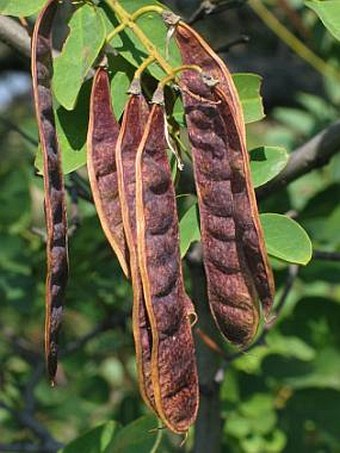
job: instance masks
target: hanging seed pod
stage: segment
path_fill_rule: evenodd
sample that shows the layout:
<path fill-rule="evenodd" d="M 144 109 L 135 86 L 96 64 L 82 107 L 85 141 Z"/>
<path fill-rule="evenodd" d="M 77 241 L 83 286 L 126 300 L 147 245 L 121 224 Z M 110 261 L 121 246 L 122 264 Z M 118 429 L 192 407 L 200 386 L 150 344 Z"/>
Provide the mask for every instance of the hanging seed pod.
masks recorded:
<path fill-rule="evenodd" d="M 97 69 L 93 82 L 90 104 L 90 114 L 87 141 L 87 165 L 90 184 L 97 212 L 104 232 L 112 248 L 116 254 L 125 275 L 129 276 L 128 253 L 123 227 L 121 209 L 118 191 L 118 181 L 115 155 L 115 151 L 119 130 L 119 125 L 114 116 L 111 104 L 111 97 L 109 79 L 107 71 L 101 67 Z"/>
<path fill-rule="evenodd" d="M 68 276 L 67 224 L 65 195 L 60 152 L 56 131 L 51 88 L 51 83 L 53 71 L 52 62 L 52 46 L 51 39 L 53 19 L 57 10 L 58 1 L 50 0 L 37 18 L 32 37 L 32 72 L 34 100 L 44 167 L 45 217 L 47 233 L 47 261 L 46 294 L 45 343 L 45 351 L 47 367 L 50 380 L 54 384 L 58 358 L 58 334 L 60 327 L 63 309 L 65 292 Z"/>
<path fill-rule="evenodd" d="M 254 338 L 259 322 L 257 295 L 261 300 L 266 317 L 270 313 L 274 292 L 273 278 L 266 254 L 261 226 L 259 220 L 255 196 L 251 183 L 248 156 L 245 144 L 245 129 L 240 104 L 228 70 L 199 35 L 188 26 L 180 22 L 176 27 L 175 36 L 181 52 L 184 64 L 198 64 L 204 71 L 208 69 L 210 78 L 210 89 L 201 79 L 198 73 L 190 72 L 182 73 L 181 84 L 188 125 L 188 131 L 192 146 L 194 166 L 201 218 L 202 239 L 210 305 L 215 318 L 224 335 L 231 341 L 241 346 L 245 346 Z M 211 231 L 220 236 L 223 228 L 227 228 L 231 218 L 235 230 L 234 237 L 238 260 L 238 266 L 234 267 L 233 254 L 225 264 L 232 267 L 238 276 L 231 277 L 227 267 L 224 272 L 223 283 L 213 276 L 208 257 L 213 253 L 206 235 Z M 239 279 L 244 279 L 246 288 L 239 290 Z M 206 206 L 215 219 L 207 219 L 205 210 Z M 223 287 L 226 298 L 221 294 L 217 297 L 218 290 Z M 218 87 L 212 82 L 217 75 L 219 79 Z M 221 246 L 218 242 L 216 248 L 223 256 Z M 216 251 L 215 263 L 220 262 Z M 222 306 L 217 302 L 221 298 Z M 213 141 L 209 135 L 215 136 Z"/>
<path fill-rule="evenodd" d="M 189 90 L 207 101 L 201 101 L 187 92 L 182 93 L 185 106 L 189 137 L 192 148 L 196 186 L 200 213 L 201 233 L 204 256 L 204 264 L 207 280 L 208 297 L 212 313 L 219 328 L 224 336 L 234 344 L 243 347 L 250 343 L 256 334 L 259 323 L 259 309 L 258 298 L 252 274 L 247 263 L 242 240 L 242 233 L 238 226 L 238 220 L 236 216 L 235 195 L 234 191 L 239 182 L 244 183 L 239 177 L 239 171 L 231 161 L 230 156 L 228 132 L 220 112 L 220 101 L 213 98 L 210 88 L 205 85 L 200 77 L 193 73 L 184 73 L 181 81 Z"/>
<path fill-rule="evenodd" d="M 121 204 L 124 229 L 129 250 L 131 277 L 133 289 L 133 331 L 135 343 L 137 367 L 139 379 L 140 392 L 147 405 L 156 412 L 151 376 L 151 363 L 152 341 L 151 329 L 146 310 L 138 265 L 136 227 L 136 205 L 135 201 L 136 191 L 135 163 L 138 146 L 142 138 L 149 112 L 149 106 L 142 95 L 139 80 L 135 80 L 133 84 L 134 88 L 125 109 L 119 137 L 117 142 L 116 153 L 119 193 Z"/>
<path fill-rule="evenodd" d="M 171 178 L 171 171 L 166 152 L 167 148 L 165 132 L 164 110 L 161 105 L 154 104 L 151 110 L 144 134 L 138 150 L 136 161 L 136 205 L 138 257 L 146 307 L 151 328 L 152 340 L 151 375 L 158 415 L 169 429 L 178 433 L 186 432 L 195 419 L 198 405 L 198 385 L 194 346 L 189 316 L 194 313 L 191 302 L 185 292 L 180 260 L 178 220 L 174 189 Z"/>
<path fill-rule="evenodd" d="M 226 123 L 227 131 L 226 130 L 230 151 L 226 150 L 231 167 L 237 169 L 235 174 L 239 175 L 237 184 L 235 178 L 231 188 L 234 194 L 234 215 L 237 229 L 243 229 L 243 233 L 239 234 L 248 266 L 253 276 L 255 286 L 263 307 L 265 316 L 268 317 L 272 306 L 275 291 L 273 277 L 265 247 L 262 229 L 259 219 L 255 195 L 251 182 L 248 153 L 246 148 L 245 129 L 242 110 L 236 89 L 230 73 L 222 60 L 218 57 L 204 40 L 187 24 L 177 21 L 174 16 L 168 15 L 167 22 L 171 23 L 178 22 L 175 31 L 175 38 L 180 50 L 184 64 L 196 64 L 200 66 L 205 74 L 209 74 L 210 78 L 218 81 L 219 100 L 223 117 Z M 186 73 L 182 78 L 182 88 L 190 90 L 185 81 Z M 191 79 L 199 77 L 196 73 Z"/>

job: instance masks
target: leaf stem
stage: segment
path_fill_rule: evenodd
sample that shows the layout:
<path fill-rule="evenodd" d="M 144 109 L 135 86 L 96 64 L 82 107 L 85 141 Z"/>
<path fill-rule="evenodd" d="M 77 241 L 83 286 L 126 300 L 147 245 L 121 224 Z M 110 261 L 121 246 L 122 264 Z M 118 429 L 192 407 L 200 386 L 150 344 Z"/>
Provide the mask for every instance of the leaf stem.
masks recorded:
<path fill-rule="evenodd" d="M 129 13 L 119 4 L 118 0 L 109 0 L 111 7 L 119 20 L 124 27 L 129 27 L 134 33 L 146 49 L 147 53 L 154 58 L 154 59 L 164 71 L 165 73 L 170 74 L 172 73 L 172 67 L 166 60 L 157 50 L 155 46 L 145 34 L 144 32 L 133 20 L 134 15 Z M 136 14 L 144 8 L 142 8 L 135 13 Z"/>
<path fill-rule="evenodd" d="M 139 17 L 145 14 L 152 12 L 154 12 L 161 15 L 164 11 L 165 10 L 164 7 L 155 5 L 151 5 L 143 7 L 142 7 L 136 11 L 131 15 L 131 19 L 132 21 L 136 21 Z"/>
<path fill-rule="evenodd" d="M 202 69 L 200 66 L 196 65 L 186 64 L 188 65 L 182 65 L 175 68 L 171 70 L 171 73 L 169 74 L 160 81 L 159 86 L 164 87 L 166 84 L 175 79 L 178 73 L 189 70 L 194 71 L 195 71 L 201 74 L 202 73 Z"/>
<path fill-rule="evenodd" d="M 139 79 L 146 68 L 155 61 L 155 57 L 153 55 L 149 55 L 138 68 L 135 73 L 134 75 L 134 79 Z"/>
<path fill-rule="evenodd" d="M 128 25 L 128 23 L 122 22 L 110 33 L 109 34 L 106 39 L 107 43 L 111 43 L 110 42 L 114 37 L 125 29 Z"/>

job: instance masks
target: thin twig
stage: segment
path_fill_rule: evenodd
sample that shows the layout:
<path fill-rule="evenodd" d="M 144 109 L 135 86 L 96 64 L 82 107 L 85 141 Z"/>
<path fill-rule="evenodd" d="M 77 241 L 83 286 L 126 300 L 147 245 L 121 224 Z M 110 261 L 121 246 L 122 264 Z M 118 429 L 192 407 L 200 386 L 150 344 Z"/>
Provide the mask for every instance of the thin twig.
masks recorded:
<path fill-rule="evenodd" d="M 55 440 L 46 428 L 38 421 L 34 418 L 30 412 L 25 411 L 18 411 L 14 409 L 5 403 L 0 401 L 0 407 L 10 413 L 13 418 L 22 426 L 29 429 L 42 443 L 42 446 L 46 452 L 54 453 L 59 449 L 64 446 Z"/>
<path fill-rule="evenodd" d="M 332 261 L 340 261 L 340 252 L 333 252 L 317 250 L 314 250 L 313 253 L 313 259 L 319 260 Z"/>
<path fill-rule="evenodd" d="M 32 145 L 36 147 L 38 146 L 38 141 L 27 133 L 22 129 L 12 122 L 6 118 L 2 116 L 0 116 L 0 122 L 4 124 L 7 128 L 17 133 L 25 140 Z"/>
<path fill-rule="evenodd" d="M 29 452 L 40 453 L 45 453 L 46 451 L 45 449 L 40 446 L 34 444 L 28 443 L 22 443 L 4 444 L 0 443 L 0 452 L 6 452 L 11 453 L 9 452 L 24 453 Z"/>
<path fill-rule="evenodd" d="M 277 0 L 278 5 L 282 10 L 284 12 L 288 19 L 290 24 L 296 29 L 294 30 L 306 39 L 304 40 L 310 41 L 311 35 L 310 31 L 308 30 L 302 20 L 302 19 L 296 9 L 294 9 L 292 5 L 286 0 Z"/>
<path fill-rule="evenodd" d="M 275 192 L 285 187 L 293 181 L 315 169 L 320 168 L 326 165 L 334 155 L 340 151 L 340 120 L 332 124 L 327 128 L 322 131 L 306 143 L 291 153 L 289 160 L 286 166 L 278 176 L 256 190 L 257 199 L 263 199 L 271 195 Z"/>
<path fill-rule="evenodd" d="M 217 2 L 216 0 L 203 0 L 200 5 L 193 13 L 187 21 L 191 25 L 203 19 L 208 16 L 219 13 L 228 9 L 231 9 L 243 6 L 248 0 L 229 0 L 221 1 Z"/>
<path fill-rule="evenodd" d="M 270 10 L 266 6 L 261 0 L 248 0 L 248 3 L 254 12 L 279 39 L 295 52 L 298 56 L 309 64 L 317 71 L 324 76 L 332 77 L 338 81 L 340 78 L 340 73 L 335 66 L 330 65 L 329 63 L 325 61 L 316 54 L 291 32 L 288 28 L 284 26 Z"/>
<path fill-rule="evenodd" d="M 250 38 L 249 36 L 245 34 L 241 34 L 241 35 L 228 43 L 221 46 L 214 50 L 218 53 L 225 52 L 229 52 L 231 48 L 241 44 L 246 44 L 250 42 Z"/>
<path fill-rule="evenodd" d="M 81 198 L 91 203 L 94 203 L 92 195 L 89 188 L 89 184 L 87 182 L 82 176 L 80 176 L 78 172 L 75 172 L 71 173 L 70 178 L 77 191 L 77 195 Z"/>
<path fill-rule="evenodd" d="M 90 341 L 95 338 L 100 334 L 116 327 L 125 327 L 127 317 L 126 313 L 122 312 L 118 312 L 109 318 L 101 322 L 92 330 L 88 333 L 81 337 L 68 344 L 60 353 L 60 357 L 68 356 L 81 349 Z"/>

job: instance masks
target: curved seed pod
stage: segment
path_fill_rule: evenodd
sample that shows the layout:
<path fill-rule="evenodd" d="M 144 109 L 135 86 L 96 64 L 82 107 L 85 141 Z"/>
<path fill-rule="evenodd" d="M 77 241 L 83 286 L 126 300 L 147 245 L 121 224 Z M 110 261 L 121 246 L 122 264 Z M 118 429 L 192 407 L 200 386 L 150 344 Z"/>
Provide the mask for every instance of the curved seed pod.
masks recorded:
<path fill-rule="evenodd" d="M 237 213 L 238 207 L 235 203 L 235 190 L 243 190 L 243 186 L 237 187 L 239 183 L 239 171 L 231 161 L 230 156 L 230 146 L 227 129 L 220 113 L 220 106 L 214 99 L 210 90 L 195 73 L 186 73 L 182 75 L 181 81 L 190 91 L 215 102 L 201 102 L 186 92 L 182 93 L 185 106 L 189 137 L 192 146 L 193 162 L 200 214 L 201 232 L 204 256 L 204 264 L 207 280 L 208 297 L 212 313 L 218 326 L 225 337 L 234 344 L 244 347 L 251 342 L 257 331 L 259 323 L 259 309 L 258 298 L 252 274 L 247 263 Z"/>
<path fill-rule="evenodd" d="M 245 129 L 242 110 L 236 89 L 233 82 L 231 75 L 223 61 L 219 58 L 197 32 L 183 22 L 179 22 L 176 27 L 175 36 L 181 52 L 184 64 L 195 64 L 200 66 L 204 72 L 218 81 L 219 92 L 223 93 L 221 105 L 226 119 L 228 140 L 234 152 L 229 153 L 229 158 L 232 166 L 236 168 L 240 167 L 239 172 L 243 183 L 239 182 L 244 187 L 232 189 L 238 195 L 234 198 L 235 212 L 235 218 L 238 228 L 242 225 L 247 225 L 246 230 L 241 238 L 247 263 L 253 276 L 256 289 L 263 306 L 265 317 L 269 315 L 272 305 L 275 291 L 273 275 L 271 269 L 265 247 L 262 229 L 259 219 L 255 195 L 251 182 L 248 153 L 246 148 Z M 184 86 L 186 81 L 182 78 Z"/>
<path fill-rule="evenodd" d="M 104 232 L 112 248 L 116 254 L 125 275 L 129 276 L 128 253 L 123 227 L 121 209 L 118 192 L 118 181 L 115 157 L 115 149 L 119 132 L 119 125 L 114 116 L 111 104 L 111 97 L 108 73 L 105 69 L 101 67 L 97 69 L 93 82 L 90 104 L 90 114 L 87 141 L 87 164 L 89 179 L 97 212 Z"/>
<path fill-rule="evenodd" d="M 151 373 L 157 411 L 160 417 L 169 429 L 177 433 L 186 432 L 196 418 L 198 403 L 198 384 L 194 345 L 189 317 L 193 310 L 192 304 L 185 292 L 180 259 L 178 221 L 175 194 L 171 178 L 171 173 L 166 151 L 167 147 L 165 133 L 164 111 L 160 105 L 154 104 L 151 110 L 146 128 L 138 150 L 136 161 L 136 203 L 138 256 L 146 307 L 151 327 L 152 341 Z"/>
<path fill-rule="evenodd" d="M 34 99 L 44 166 L 45 216 L 47 235 L 47 261 L 46 294 L 45 343 L 45 351 L 48 373 L 53 385 L 57 368 L 58 350 L 57 343 L 63 308 L 65 291 L 68 275 L 67 226 L 66 207 L 60 151 L 56 133 L 51 86 L 52 75 L 51 30 L 54 17 L 57 10 L 58 1 L 50 0 L 38 17 L 35 26 L 32 39 L 32 74 Z"/>
<path fill-rule="evenodd" d="M 146 124 L 149 112 L 149 107 L 143 96 L 139 87 L 138 92 L 130 97 L 125 109 L 120 132 L 117 143 L 116 154 L 119 194 L 121 204 L 124 229 L 129 250 L 131 278 L 133 287 L 133 326 L 140 391 L 145 402 L 151 409 L 156 410 L 151 378 L 151 360 L 152 342 L 151 329 L 146 310 L 138 265 L 136 227 L 136 208 L 135 197 L 136 185 L 135 162 L 138 146 L 141 140 Z"/>

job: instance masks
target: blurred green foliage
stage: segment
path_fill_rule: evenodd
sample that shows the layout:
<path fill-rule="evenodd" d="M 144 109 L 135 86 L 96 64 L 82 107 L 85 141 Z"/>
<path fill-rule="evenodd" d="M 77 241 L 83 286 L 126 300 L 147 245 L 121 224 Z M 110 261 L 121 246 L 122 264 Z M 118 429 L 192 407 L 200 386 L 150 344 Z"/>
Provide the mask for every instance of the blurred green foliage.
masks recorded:
<path fill-rule="evenodd" d="M 70 239 L 70 256 L 71 272 L 61 342 L 61 360 L 56 389 L 50 389 L 43 370 L 43 340 L 45 257 L 42 179 L 34 171 L 34 148 L 7 125 L 0 124 L 0 364 L 0 409 L 1 443 L 39 443 L 33 432 L 3 405 L 14 408 L 17 413 L 29 409 L 31 416 L 65 447 L 62 452 L 103 453 L 119 452 L 136 453 L 190 451 L 193 445 L 193 432 L 180 450 L 181 439 L 158 429 L 157 421 L 148 411 L 139 396 L 131 328 L 131 291 L 103 235 L 92 204 L 80 199 L 77 206 L 80 223 Z M 275 327 L 266 335 L 266 341 L 226 365 L 220 393 L 223 428 L 222 451 L 236 453 L 340 453 L 340 433 L 338 417 L 340 404 L 340 262 L 312 260 L 308 266 L 302 268 Z M 263 201 L 260 210 L 281 213 L 294 210 L 298 220 L 310 235 L 314 248 L 332 252 L 340 251 L 340 159 L 337 155 L 326 167 L 302 177 L 287 188 Z M 303 93 L 299 94 L 294 108 L 281 107 L 274 109 L 267 120 L 248 126 L 249 149 L 264 145 L 279 146 L 291 151 L 338 118 L 340 104 L 339 85 L 325 81 L 325 97 Z M 304 10 L 303 19 L 310 29 L 320 52 L 333 64 L 340 51 L 322 26 Z M 36 131 L 28 101 L 13 102 L 6 114 L 7 119 L 35 137 Z M 73 162 L 66 160 L 72 170 L 84 162 L 85 127 L 79 137 L 67 111 L 60 107 L 59 121 L 64 130 L 72 126 L 80 160 Z M 284 286 L 288 264 L 273 259 L 279 296 Z M 187 213 L 187 233 L 197 212 L 191 201 L 191 209 Z M 182 249 L 187 250 L 191 241 L 199 239 L 197 229 L 193 229 Z M 68 175 L 65 182 L 71 194 L 74 187 L 74 180 Z M 316 8 L 331 2 L 308 1 L 308 6 Z M 301 12 L 303 2 L 289 2 Z M 69 199 L 70 218 L 75 207 Z M 72 133 L 65 133 L 66 139 L 72 142 Z M 82 168 L 79 175 L 86 180 L 86 173 Z M 85 124 L 86 114 L 78 120 Z M 77 106 L 83 101 L 81 92 Z M 196 283 L 187 281 L 189 287 Z"/>

